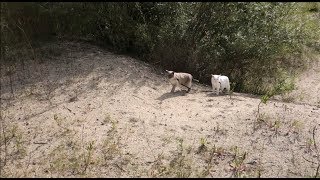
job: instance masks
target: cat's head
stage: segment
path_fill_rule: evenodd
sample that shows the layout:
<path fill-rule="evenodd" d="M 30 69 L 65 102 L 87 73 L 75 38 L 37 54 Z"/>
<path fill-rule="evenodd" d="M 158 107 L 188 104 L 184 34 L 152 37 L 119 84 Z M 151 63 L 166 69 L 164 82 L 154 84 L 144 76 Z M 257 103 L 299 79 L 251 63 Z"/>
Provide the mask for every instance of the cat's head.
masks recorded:
<path fill-rule="evenodd" d="M 221 75 L 216 75 L 210 74 L 212 75 L 212 79 L 216 81 L 218 81 Z"/>
<path fill-rule="evenodd" d="M 174 75 L 174 71 L 170 71 L 166 70 L 167 74 L 167 76 L 170 80 Z"/>

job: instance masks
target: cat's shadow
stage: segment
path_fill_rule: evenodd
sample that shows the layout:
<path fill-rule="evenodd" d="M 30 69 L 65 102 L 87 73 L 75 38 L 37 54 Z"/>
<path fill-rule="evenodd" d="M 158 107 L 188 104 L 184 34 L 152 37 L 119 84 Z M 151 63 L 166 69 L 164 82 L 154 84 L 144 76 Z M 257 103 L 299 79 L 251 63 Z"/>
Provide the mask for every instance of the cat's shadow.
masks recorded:
<path fill-rule="evenodd" d="M 220 92 L 218 96 L 217 94 L 212 92 L 213 93 L 209 93 L 205 95 L 209 97 L 214 97 L 221 96 Z"/>
<path fill-rule="evenodd" d="M 187 92 L 186 90 L 180 90 L 182 91 L 171 92 L 165 93 L 156 99 L 157 100 L 163 101 L 163 100 L 176 97 L 180 96 L 184 96 L 188 93 Z"/>

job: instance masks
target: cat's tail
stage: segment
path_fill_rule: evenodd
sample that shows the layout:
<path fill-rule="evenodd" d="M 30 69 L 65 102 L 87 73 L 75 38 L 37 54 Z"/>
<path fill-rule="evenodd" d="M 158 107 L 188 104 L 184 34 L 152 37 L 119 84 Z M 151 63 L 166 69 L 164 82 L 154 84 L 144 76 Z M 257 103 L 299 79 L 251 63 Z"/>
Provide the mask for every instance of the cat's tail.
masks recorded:
<path fill-rule="evenodd" d="M 195 79 L 192 79 L 195 81 L 199 83 L 199 80 Z"/>

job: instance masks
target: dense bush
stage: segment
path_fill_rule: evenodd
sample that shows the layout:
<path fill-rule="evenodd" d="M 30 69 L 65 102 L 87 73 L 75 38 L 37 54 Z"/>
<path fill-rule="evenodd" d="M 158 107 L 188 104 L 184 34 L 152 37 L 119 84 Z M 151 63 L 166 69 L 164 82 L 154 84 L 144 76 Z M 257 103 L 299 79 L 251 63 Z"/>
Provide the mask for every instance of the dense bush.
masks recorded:
<path fill-rule="evenodd" d="M 319 3 L 283 3 L 261 2 L 253 3 L 241 2 L 198 2 L 194 3 L 170 2 L 163 3 L 149 2 L 100 2 L 82 3 L 76 2 L 50 3 L 39 2 L 35 3 L 1 3 L 1 38 L 2 60 L 10 61 L 10 53 L 23 42 L 31 49 L 34 42 L 38 39 L 42 39 L 56 35 L 62 37 L 85 38 L 111 45 L 116 51 L 138 55 L 141 59 L 168 69 L 190 72 L 203 83 L 210 83 L 210 74 L 223 74 L 229 76 L 231 81 L 235 83 L 235 90 L 259 94 L 268 92 L 280 84 L 288 83 L 293 73 L 305 63 L 301 57 L 303 47 L 315 47 L 319 49 Z"/>

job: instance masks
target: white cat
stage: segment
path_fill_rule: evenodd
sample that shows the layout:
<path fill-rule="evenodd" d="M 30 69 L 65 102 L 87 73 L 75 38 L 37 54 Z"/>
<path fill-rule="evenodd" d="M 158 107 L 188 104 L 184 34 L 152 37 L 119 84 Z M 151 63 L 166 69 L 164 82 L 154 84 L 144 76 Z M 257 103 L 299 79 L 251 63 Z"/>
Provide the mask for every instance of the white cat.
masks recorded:
<path fill-rule="evenodd" d="M 181 90 L 180 84 L 181 85 L 185 87 L 188 88 L 187 92 L 189 92 L 191 88 L 193 76 L 192 75 L 188 73 L 178 72 L 170 71 L 166 70 L 166 71 L 168 74 L 169 81 L 172 85 L 171 93 L 172 92 L 174 92 L 176 87 L 178 86 Z"/>
<path fill-rule="evenodd" d="M 227 76 L 217 75 L 212 75 L 211 81 L 213 90 L 216 94 L 217 95 L 224 90 L 226 90 L 229 94 L 230 90 L 230 85 L 229 78 Z"/>

